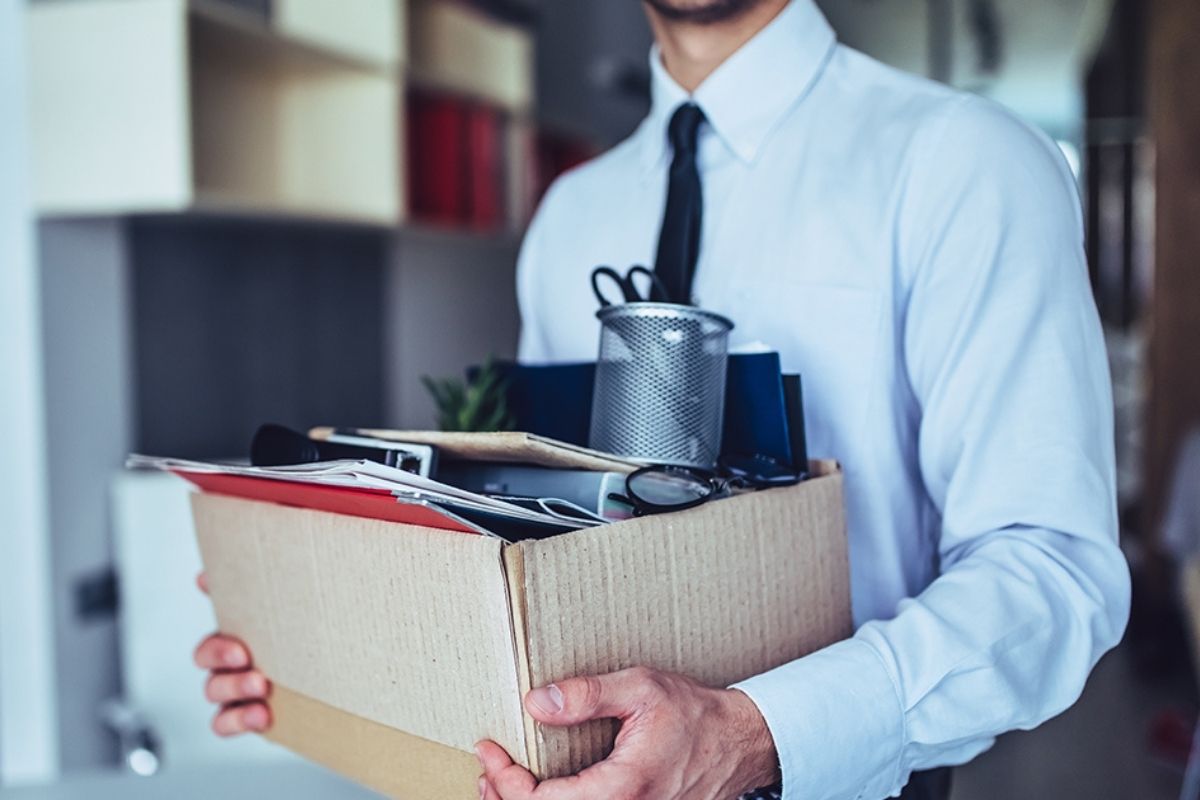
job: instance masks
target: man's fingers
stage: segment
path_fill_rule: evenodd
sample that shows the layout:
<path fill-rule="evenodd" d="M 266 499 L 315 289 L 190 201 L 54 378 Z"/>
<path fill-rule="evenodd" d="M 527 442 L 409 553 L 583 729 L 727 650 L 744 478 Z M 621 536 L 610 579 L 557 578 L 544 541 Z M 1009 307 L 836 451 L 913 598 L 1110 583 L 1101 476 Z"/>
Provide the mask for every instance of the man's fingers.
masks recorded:
<path fill-rule="evenodd" d="M 625 719 L 644 707 L 657 696 L 659 686 L 652 670 L 635 668 L 605 675 L 567 679 L 529 692 L 525 699 L 525 708 L 538 722 L 558 726 L 576 725 L 587 720 L 609 718 Z"/>
<path fill-rule="evenodd" d="M 271 714 L 266 704 L 258 702 L 241 705 L 227 706 L 217 713 L 212 722 L 212 730 L 220 736 L 227 737 L 249 732 L 265 732 L 271 725 Z"/>
<path fill-rule="evenodd" d="M 551 779 L 536 783 L 526 792 L 524 783 L 514 786 L 510 795 L 508 788 L 499 788 L 502 800 L 524 800 L 528 798 L 535 800 L 592 800 L 596 798 L 633 797 L 661 798 L 663 794 L 649 791 L 644 787 L 631 784 L 628 771 L 607 760 L 593 765 L 576 775 Z M 511 769 L 522 770 L 531 782 L 534 777 L 517 766 Z"/>
<path fill-rule="evenodd" d="M 264 699 L 269 696 L 270 683 L 259 671 L 247 671 L 227 673 L 216 672 L 210 675 L 205 688 L 206 698 L 211 702 L 219 704 L 241 703 L 246 701 Z"/>
<path fill-rule="evenodd" d="M 485 773 L 497 773 L 514 763 L 511 758 L 504 749 L 494 742 L 487 740 L 482 740 L 475 745 L 475 752 Z"/>
<path fill-rule="evenodd" d="M 484 775 L 480 783 L 481 797 L 490 800 L 527 800 L 537 785 L 537 781 L 529 771 L 514 763 L 511 758 L 503 748 L 491 741 L 480 741 L 474 748 L 484 770 Z"/>
<path fill-rule="evenodd" d="M 485 771 L 479 784 L 481 800 L 587 800 L 614 796 L 621 783 L 621 776 L 613 763 L 606 760 L 587 768 L 578 775 L 554 779 L 539 783 L 529 771 L 514 762 L 500 746 L 491 741 L 481 741 L 474 748 Z"/>
<path fill-rule="evenodd" d="M 194 654 L 194 661 L 200 668 L 208 670 L 225 670 L 246 669 L 251 666 L 250 654 L 246 647 L 236 639 L 218 634 L 214 634 L 203 641 L 197 648 Z"/>
<path fill-rule="evenodd" d="M 486 777 L 480 777 L 479 782 L 479 790 L 481 800 L 503 800 L 490 783 Z"/>
<path fill-rule="evenodd" d="M 502 800 L 529 800 L 537 787 L 537 779 L 527 770 L 517 764 L 513 764 L 495 774 L 488 773 L 488 780 Z"/>
<path fill-rule="evenodd" d="M 209 595 L 209 590 L 206 572 L 201 572 L 197 574 L 196 582 L 197 586 L 205 595 Z"/>

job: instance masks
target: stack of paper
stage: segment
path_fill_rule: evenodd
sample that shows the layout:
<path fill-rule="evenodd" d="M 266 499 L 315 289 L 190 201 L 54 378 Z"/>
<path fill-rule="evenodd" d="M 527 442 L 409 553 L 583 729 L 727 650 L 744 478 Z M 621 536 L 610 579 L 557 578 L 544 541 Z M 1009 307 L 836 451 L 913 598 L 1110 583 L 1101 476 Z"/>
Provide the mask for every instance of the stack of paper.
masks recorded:
<path fill-rule="evenodd" d="M 411 473 L 368 460 L 349 460 L 276 467 L 258 467 L 133 455 L 127 461 L 127 467 L 160 469 L 179 475 L 204 491 L 309 508 L 464 532 L 498 536 L 505 539 L 535 538 L 594 525 L 604 521 L 580 509 L 566 509 L 567 514 L 547 505 L 528 507 L 470 492 Z"/>

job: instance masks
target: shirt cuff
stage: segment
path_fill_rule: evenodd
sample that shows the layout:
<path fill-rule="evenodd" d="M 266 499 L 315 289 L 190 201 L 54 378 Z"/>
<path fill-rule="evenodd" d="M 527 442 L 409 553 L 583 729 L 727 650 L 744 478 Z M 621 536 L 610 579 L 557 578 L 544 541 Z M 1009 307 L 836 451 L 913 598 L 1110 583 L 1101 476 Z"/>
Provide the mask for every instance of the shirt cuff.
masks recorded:
<path fill-rule="evenodd" d="M 905 739 L 904 714 L 895 686 L 881 658 L 871 645 L 856 639 L 849 639 L 731 687 L 749 695 L 766 721 L 779 755 L 782 774 L 783 800 L 854 800 L 861 797 L 884 798 L 900 791 L 900 761 Z"/>

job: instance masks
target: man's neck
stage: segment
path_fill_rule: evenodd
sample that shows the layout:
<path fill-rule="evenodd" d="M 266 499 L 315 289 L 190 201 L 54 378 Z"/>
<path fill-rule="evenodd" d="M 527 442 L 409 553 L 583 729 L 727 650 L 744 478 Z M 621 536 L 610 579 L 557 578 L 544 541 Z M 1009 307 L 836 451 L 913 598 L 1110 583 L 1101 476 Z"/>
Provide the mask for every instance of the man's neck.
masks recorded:
<path fill-rule="evenodd" d="M 708 76 L 735 52 L 773 21 L 788 4 L 788 0 L 761 0 L 739 16 L 722 22 L 702 24 L 672 20 L 664 17 L 651 8 L 646 9 L 654 36 L 658 44 L 665 69 L 680 86 L 690 93 L 696 90 Z"/>

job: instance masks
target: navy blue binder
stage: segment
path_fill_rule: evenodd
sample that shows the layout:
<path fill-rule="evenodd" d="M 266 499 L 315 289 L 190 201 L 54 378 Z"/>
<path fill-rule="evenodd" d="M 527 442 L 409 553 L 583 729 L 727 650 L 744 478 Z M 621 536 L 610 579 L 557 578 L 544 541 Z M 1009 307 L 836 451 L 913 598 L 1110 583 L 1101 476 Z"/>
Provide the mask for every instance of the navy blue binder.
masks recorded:
<path fill-rule="evenodd" d="M 496 365 L 509 378 L 508 405 L 517 429 L 585 447 L 589 436 L 595 363 L 583 363 L 533 366 L 506 363 Z"/>
<path fill-rule="evenodd" d="M 785 464 L 793 464 L 793 441 L 803 442 L 803 430 L 795 431 L 795 424 L 789 424 L 788 404 L 778 354 L 772 352 L 731 356 L 728 364 L 722 451 L 726 454 L 767 456 Z M 580 363 L 545 365 L 525 365 L 505 363 L 497 366 L 509 380 L 508 403 L 517 429 L 586 447 L 589 433 L 595 363 Z"/>
<path fill-rule="evenodd" d="M 783 464 L 792 464 L 791 445 L 783 380 L 778 352 L 730 356 L 728 365 L 722 449 L 722 454 L 747 456 L 760 455 L 769 457 Z"/>

